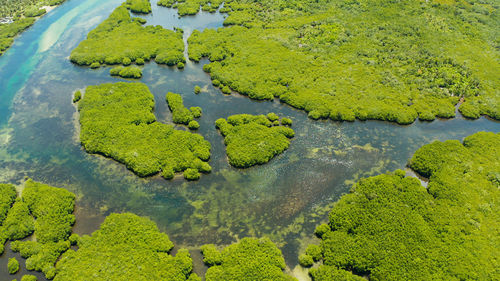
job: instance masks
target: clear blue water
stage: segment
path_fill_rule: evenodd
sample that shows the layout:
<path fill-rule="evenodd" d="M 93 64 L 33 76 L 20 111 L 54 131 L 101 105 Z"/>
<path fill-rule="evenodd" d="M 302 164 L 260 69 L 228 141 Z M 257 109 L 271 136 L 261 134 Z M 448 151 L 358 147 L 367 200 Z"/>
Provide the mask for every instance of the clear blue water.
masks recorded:
<path fill-rule="evenodd" d="M 171 123 L 171 116 L 165 101 L 165 94 L 169 91 L 181 93 L 186 106 L 201 106 L 204 112 L 199 132 L 212 143 L 211 174 L 205 175 L 197 182 L 187 182 L 181 179 L 170 181 L 157 177 L 141 179 L 113 160 L 88 154 L 81 149 L 79 142 L 76 110 L 71 101 L 74 90 L 106 82 L 126 81 L 109 76 L 109 68 L 93 70 L 76 66 L 69 62 L 68 57 L 72 49 L 119 4 L 121 0 L 102 1 L 94 0 L 70 0 L 45 16 L 17 39 L 15 44 L 0 60 L 0 181 L 22 185 L 26 176 L 55 186 L 64 187 L 78 195 L 75 233 L 88 234 L 97 229 L 105 216 L 112 212 L 132 212 L 152 218 L 170 237 L 178 247 L 188 247 L 194 251 L 200 245 L 206 243 L 227 244 L 246 236 L 269 236 L 280 246 L 291 269 L 297 264 L 297 252 L 313 237 L 312 233 L 316 225 L 327 220 L 327 213 L 331 206 L 357 179 L 404 167 L 416 148 L 434 140 L 461 139 L 478 131 L 500 131 L 500 123 L 483 118 L 473 121 L 460 118 L 415 123 L 406 127 L 378 121 L 345 123 L 328 121 L 311 121 L 305 113 L 278 102 L 258 102 L 236 94 L 226 96 L 212 86 L 208 75 L 201 70 L 205 61 L 198 63 L 188 62 L 184 70 L 149 63 L 144 68 L 142 81 L 148 85 L 156 100 L 155 114 L 160 122 Z M 214 127 L 214 121 L 219 118 L 241 113 L 262 114 L 269 112 L 292 118 L 296 135 L 287 151 L 267 164 L 243 170 L 232 168 L 227 163 L 223 139 Z M 159 24 L 167 28 L 179 27 L 185 30 L 185 37 L 195 29 L 222 27 L 223 15 L 204 13 L 196 16 L 179 19 L 173 10 L 153 5 L 153 14 L 144 16 L 150 24 Z M 5 272 L 8 253 L 0 257 L 0 276 Z M 196 96 L 192 90 L 196 84 L 205 90 Z M 198 262 L 195 271 L 204 271 Z"/>

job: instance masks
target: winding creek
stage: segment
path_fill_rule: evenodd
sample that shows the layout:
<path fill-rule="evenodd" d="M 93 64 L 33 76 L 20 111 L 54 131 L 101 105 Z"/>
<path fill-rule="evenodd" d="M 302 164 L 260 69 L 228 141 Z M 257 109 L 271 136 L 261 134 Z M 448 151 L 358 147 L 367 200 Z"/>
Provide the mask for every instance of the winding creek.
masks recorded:
<path fill-rule="evenodd" d="M 155 114 L 160 122 L 171 123 L 171 115 L 165 100 L 165 93 L 170 91 L 182 94 L 185 106 L 201 106 L 204 114 L 200 121 L 199 133 L 212 143 L 212 157 L 210 161 L 213 171 L 196 182 L 187 182 L 181 178 L 167 181 L 159 177 L 140 179 L 114 160 L 88 154 L 81 149 L 78 139 L 78 120 L 71 96 L 75 90 L 100 83 L 122 81 L 109 75 L 109 68 L 94 70 L 73 65 L 68 59 L 71 50 L 123 0 L 69 0 L 39 20 L 18 38 L 13 46 L 0 60 L 0 182 L 9 182 L 22 186 L 25 177 L 70 190 L 78 196 L 74 233 L 89 234 L 98 228 L 104 217 L 112 212 L 131 212 L 152 218 L 178 247 L 189 247 L 195 259 L 195 271 L 199 273 L 205 271 L 196 248 L 205 243 L 228 244 L 243 236 L 268 236 L 281 247 L 290 270 L 296 267 L 298 254 L 305 242 L 312 241 L 314 226 L 327 220 L 327 214 L 332 205 L 357 179 L 404 167 L 414 151 L 421 146 L 434 140 L 459 139 L 479 131 L 500 131 L 500 123 L 484 118 L 473 121 L 460 118 L 430 122 L 417 122 L 406 127 L 379 121 L 353 122 L 311 121 L 307 115 L 279 102 L 257 102 L 237 94 L 226 96 L 212 86 L 209 76 L 201 70 L 205 61 L 198 63 L 188 62 L 183 70 L 150 63 L 144 67 L 142 82 L 146 83 L 155 96 L 156 103 Z M 296 135 L 287 151 L 265 165 L 243 170 L 233 168 L 227 163 L 223 139 L 213 125 L 216 119 L 239 113 L 263 114 L 270 112 L 291 118 Z M 178 18 L 175 10 L 156 6 L 156 1 L 152 1 L 153 13 L 143 17 L 151 24 L 159 24 L 167 28 L 180 27 L 185 31 L 185 39 L 195 29 L 222 27 L 224 15 L 204 13 L 192 17 Z M 0 276 L 6 276 L 7 258 L 14 255 L 9 249 L 0 258 Z M 205 91 L 195 96 L 192 88 L 199 84 Z M 21 272 L 11 277 L 20 279 Z"/>

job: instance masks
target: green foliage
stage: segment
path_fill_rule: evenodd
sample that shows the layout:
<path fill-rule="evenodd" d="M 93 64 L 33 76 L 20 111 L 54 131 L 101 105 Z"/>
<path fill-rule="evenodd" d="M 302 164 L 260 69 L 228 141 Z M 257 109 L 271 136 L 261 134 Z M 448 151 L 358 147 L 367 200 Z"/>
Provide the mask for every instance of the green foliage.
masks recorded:
<path fill-rule="evenodd" d="M 110 214 L 102 224 L 100 229 L 96 231 L 90 236 L 82 236 L 78 251 L 69 251 L 65 253 L 56 265 L 57 271 L 54 281 L 71 280 L 92 280 L 96 281 L 105 280 L 122 280 L 125 272 L 127 280 L 145 281 L 150 280 L 188 280 L 192 270 L 192 261 L 187 250 L 180 249 L 175 257 L 168 254 L 174 246 L 166 234 L 159 232 L 155 223 L 146 218 L 139 217 L 129 213 L 123 214 Z"/>
<path fill-rule="evenodd" d="M 91 64 L 90 67 L 90 68 L 95 69 L 100 68 L 100 66 L 101 66 L 99 62 L 95 62 Z"/>
<path fill-rule="evenodd" d="M 225 138 L 225 142 L 229 163 L 234 166 L 240 168 L 246 168 L 255 165 L 264 164 L 268 162 L 275 156 L 285 151 L 288 147 L 290 143 L 290 138 L 294 137 L 294 132 L 291 128 L 280 126 L 274 126 L 268 117 L 261 115 L 256 116 L 245 114 L 233 115 L 227 118 L 227 121 L 221 118 L 216 121 L 216 126 Z"/>
<path fill-rule="evenodd" d="M 183 62 L 178 62 L 177 65 L 178 69 L 183 69 L 185 66 Z"/>
<path fill-rule="evenodd" d="M 23 275 L 21 279 L 21 281 L 36 281 L 38 280 L 36 276 L 32 275 Z"/>
<path fill-rule="evenodd" d="M 292 126 L 293 122 L 290 118 L 287 118 L 285 117 L 281 119 L 281 124 L 285 126 Z"/>
<path fill-rule="evenodd" d="M 166 96 L 166 100 L 170 109 L 172 113 L 173 122 L 177 124 L 183 124 L 187 125 L 192 121 L 194 117 L 192 111 L 191 111 L 184 106 L 182 97 L 180 94 L 176 94 L 171 92 L 168 92 Z"/>
<path fill-rule="evenodd" d="M 199 86 L 195 86 L 194 89 L 194 93 L 197 94 L 201 93 L 201 87 Z"/>
<path fill-rule="evenodd" d="M 315 235 L 319 238 L 321 238 L 327 233 L 331 230 L 328 224 L 322 224 L 318 226 L 317 226 L 315 230 Z"/>
<path fill-rule="evenodd" d="M 0 226 L 6 218 L 9 210 L 11 206 L 14 202 L 17 196 L 17 194 L 14 186 L 9 184 L 0 184 Z"/>
<path fill-rule="evenodd" d="M 17 240 L 22 239 L 30 235 L 34 232 L 35 228 L 34 220 L 30 213 L 28 206 L 24 201 L 18 198 L 10 210 L 7 217 L 3 223 L 2 228 L 5 232 L 6 236 L 9 240 Z"/>
<path fill-rule="evenodd" d="M 185 179 L 192 181 L 197 180 L 200 178 L 200 174 L 197 169 L 191 168 L 189 168 L 185 170 L 183 174 Z"/>
<path fill-rule="evenodd" d="M 45 14 L 46 12 L 46 10 L 44 9 L 40 9 L 36 7 L 32 7 L 27 9 L 26 8 L 24 15 L 27 17 L 37 17 Z"/>
<path fill-rule="evenodd" d="M 71 53 L 70 58 L 72 62 L 81 65 L 90 65 L 96 62 L 109 65 L 118 64 L 128 65 L 133 62 L 138 60 L 142 62 L 155 58 L 156 63 L 174 65 L 185 60 L 183 54 L 184 48 L 184 44 L 182 40 L 182 33 L 165 29 L 160 26 L 142 26 L 142 23 L 131 18 L 129 11 L 122 5 L 114 10 L 110 16 L 97 27 L 88 34 L 87 39 L 81 42 Z"/>
<path fill-rule="evenodd" d="M 164 177 L 176 172 L 181 172 L 189 168 L 195 168 L 199 160 L 207 161 L 210 157 L 210 144 L 202 136 L 188 132 L 174 129 L 173 126 L 158 123 L 153 113 L 154 105 L 154 98 L 145 84 L 137 83 L 122 83 L 106 84 L 87 87 L 85 94 L 78 105 L 81 126 L 80 139 L 83 146 L 89 153 L 98 153 L 124 164 L 136 174 L 143 177 L 153 175 L 161 171 Z"/>
<path fill-rule="evenodd" d="M 201 107 L 190 107 L 190 111 L 192 112 L 194 118 L 200 118 L 202 115 L 202 111 Z"/>
<path fill-rule="evenodd" d="M 225 94 L 231 94 L 231 90 L 227 85 L 223 87 L 222 87 L 221 91 Z"/>
<path fill-rule="evenodd" d="M 318 261 L 322 259 L 322 253 L 321 249 L 318 245 L 312 244 L 308 246 L 306 250 L 306 254 L 310 256 L 314 261 Z"/>
<path fill-rule="evenodd" d="M 194 121 L 190 121 L 188 125 L 188 128 L 192 130 L 196 130 L 200 128 L 200 126 L 198 122 L 193 120 Z"/>
<path fill-rule="evenodd" d="M 313 281 L 333 281 L 331 280 L 340 281 L 365 281 L 367 280 L 359 276 L 355 275 L 348 271 L 339 269 L 334 266 L 329 266 L 323 265 L 318 268 L 313 268 L 309 271 Z"/>
<path fill-rule="evenodd" d="M 125 3 L 125 7 L 135 13 L 149 14 L 152 11 L 150 2 L 148 1 L 150 0 L 127 0 Z"/>
<path fill-rule="evenodd" d="M 29 27 L 34 23 L 36 19 L 32 18 L 24 18 L 16 20 L 12 23 L 8 24 L 0 24 L 0 55 L 2 55 L 13 43 L 15 37 Z"/>
<path fill-rule="evenodd" d="M 70 243 L 68 239 L 75 220 L 73 213 L 75 200 L 75 195 L 67 190 L 50 186 L 35 182 L 30 179 L 25 183 L 22 199 L 25 204 L 16 202 L 9 214 L 13 213 L 12 220 L 8 229 L 13 231 L 9 233 L 15 238 L 22 238 L 32 231 L 32 220 L 26 213 L 26 205 L 32 216 L 36 219 L 34 225 L 34 233 L 37 241 L 15 241 L 11 243 L 11 249 L 15 252 L 20 252 L 21 256 L 26 259 L 26 269 L 31 270 L 42 271 L 48 279 L 52 279 L 55 274 L 54 264 L 63 252 L 70 248 Z M 8 217 L 6 223 L 11 219 Z M 18 224 L 14 223 L 18 220 Z"/>
<path fill-rule="evenodd" d="M 208 266 L 220 265 L 222 262 L 222 254 L 219 252 L 214 244 L 207 244 L 205 245 L 204 245 L 200 248 L 203 255 L 203 262 Z"/>
<path fill-rule="evenodd" d="M 82 96 L 81 92 L 79 90 L 75 92 L 74 95 L 73 99 L 73 103 L 75 103 L 79 101 L 80 101 L 80 100 Z"/>
<path fill-rule="evenodd" d="M 142 69 L 138 67 L 134 66 L 125 67 L 119 66 L 115 67 L 110 70 L 110 75 L 115 76 L 119 76 L 123 78 L 129 78 L 140 79 L 142 76 Z"/>
<path fill-rule="evenodd" d="M 459 107 L 462 114 L 472 119 L 485 114 L 499 120 L 500 80 L 498 75 L 500 71 L 498 31 L 498 7 L 494 0 L 439 3 L 432 1 L 413 1 L 359 0 L 324 1 L 308 0 L 284 1 L 257 1 L 235 0 L 224 3 L 229 14 L 224 23 L 226 29 L 194 31 L 188 40 L 190 60 L 198 61 L 205 56 L 212 62 L 204 66 L 204 70 L 210 73 L 216 87 L 221 84 L 253 99 L 272 100 L 276 97 L 293 107 L 307 111 L 312 119 L 326 118 L 348 121 L 374 119 L 408 124 L 417 119 L 432 120 L 437 117 L 450 118 L 455 116 L 455 106 L 462 97 L 466 101 Z"/>
<path fill-rule="evenodd" d="M 336 204 L 329 216 L 331 231 L 321 226 L 321 246 L 324 266 L 310 272 L 315 280 L 333 280 L 336 275 L 345 275 L 345 280 L 353 280 L 349 271 L 362 275 L 368 275 L 370 280 L 498 280 L 500 238 L 494 234 L 500 232 L 500 194 L 498 176 L 500 169 L 500 134 L 479 132 L 464 139 L 463 144 L 457 141 L 434 142 L 419 149 L 410 161 L 410 167 L 420 174 L 430 178 L 427 188 L 423 187 L 418 179 L 407 177 L 399 171 L 360 180 L 353 188 L 351 193 L 343 196 Z M 344 274 L 338 271 L 347 270 Z"/>
<path fill-rule="evenodd" d="M 8 263 L 7 265 L 9 274 L 14 274 L 18 272 L 20 268 L 19 263 L 15 257 L 11 258 L 9 258 Z"/>
<path fill-rule="evenodd" d="M 254 238 L 244 238 L 238 242 L 227 247 L 220 253 L 220 257 L 215 253 L 216 249 L 211 246 L 206 246 L 202 248 L 203 254 L 207 254 L 209 263 L 216 264 L 208 268 L 205 277 L 207 281 L 243 280 L 248 281 L 273 280 L 275 281 L 282 280 L 296 280 L 284 274 L 285 263 L 280 250 L 267 238 L 258 239 Z"/>
<path fill-rule="evenodd" d="M 213 12 L 217 11 L 217 10 L 224 0 L 159 0 L 156 5 L 167 7 L 174 7 L 178 9 L 178 13 L 180 16 L 193 15 L 197 14 L 201 7 L 204 11 Z M 229 0 L 225 2 L 230 2 Z"/>
<path fill-rule="evenodd" d="M 313 259 L 310 255 L 306 254 L 301 254 L 299 257 L 299 264 L 304 267 L 311 267 L 314 263 Z"/>

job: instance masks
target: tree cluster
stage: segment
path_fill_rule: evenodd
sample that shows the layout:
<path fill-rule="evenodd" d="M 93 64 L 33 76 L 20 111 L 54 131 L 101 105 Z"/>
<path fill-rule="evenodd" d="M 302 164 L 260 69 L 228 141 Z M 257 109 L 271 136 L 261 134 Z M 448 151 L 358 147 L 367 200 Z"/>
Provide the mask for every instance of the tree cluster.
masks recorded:
<path fill-rule="evenodd" d="M 289 139 L 294 137 L 294 132 L 291 128 L 279 125 L 278 117 L 275 113 L 271 113 L 266 116 L 261 114 L 257 116 L 246 114 L 233 115 L 228 117 L 227 120 L 222 118 L 216 121 L 216 126 L 224 137 L 229 163 L 233 166 L 240 168 L 247 168 L 256 165 L 264 164 L 268 162 L 274 157 L 282 153 L 289 147 L 290 141 Z"/>
<path fill-rule="evenodd" d="M 175 173 L 185 171 L 190 168 L 205 173 L 211 171 L 211 166 L 206 162 L 210 157 L 210 143 L 200 135 L 176 129 L 172 126 L 157 122 L 153 113 L 154 105 L 154 98 L 146 85 L 141 83 L 128 83 L 121 82 L 113 84 L 105 84 L 87 87 L 85 94 L 78 104 L 81 128 L 80 141 L 87 152 L 100 154 L 124 164 L 135 173 L 142 177 L 150 176 L 161 172 L 164 177 L 168 179 L 172 178 Z"/>

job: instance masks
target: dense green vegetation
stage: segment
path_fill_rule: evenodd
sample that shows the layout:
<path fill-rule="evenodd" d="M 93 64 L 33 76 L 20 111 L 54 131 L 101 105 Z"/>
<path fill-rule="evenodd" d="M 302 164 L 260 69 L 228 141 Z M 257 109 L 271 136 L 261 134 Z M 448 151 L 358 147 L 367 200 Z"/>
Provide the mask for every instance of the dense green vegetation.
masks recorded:
<path fill-rule="evenodd" d="M 170 109 L 172 113 L 173 122 L 177 124 L 183 124 L 188 125 L 195 118 L 199 118 L 201 115 L 201 108 L 197 107 L 192 107 L 191 110 L 185 107 L 183 103 L 183 99 L 181 95 L 176 93 L 168 92 L 166 95 L 166 100 Z"/>
<path fill-rule="evenodd" d="M 110 75 L 113 76 L 119 76 L 123 78 L 133 78 L 138 79 L 142 77 L 142 69 L 138 67 L 134 66 L 129 66 L 125 67 L 121 66 L 117 66 L 110 69 Z"/>
<path fill-rule="evenodd" d="M 65 189 L 53 187 L 29 180 L 25 184 L 22 199 L 26 204 L 29 209 L 31 215 L 35 218 L 34 233 L 37 241 L 15 241 L 11 243 L 12 250 L 16 252 L 20 252 L 21 256 L 26 259 L 26 269 L 31 270 L 42 271 L 48 279 L 52 279 L 56 274 L 54 265 L 60 255 L 70 247 L 70 242 L 67 240 L 71 233 L 71 228 L 75 221 L 73 213 L 75 200 L 75 195 Z M 24 232 L 25 236 L 17 236 L 22 239 L 30 233 Z M 19 224 L 18 227 L 23 228 L 23 224 Z M 26 219 L 22 218 L 20 222 Z"/>
<path fill-rule="evenodd" d="M 0 18 L 8 17 L 12 17 L 13 21 L 12 23 L 0 24 L 0 56 L 12 45 L 15 37 L 29 27 L 36 21 L 36 17 L 40 16 L 46 13 L 46 9 L 39 9 L 43 6 L 52 6 L 61 4 L 65 0 L 18 0 L 14 1 L 10 0 L 0 0 Z"/>
<path fill-rule="evenodd" d="M 8 263 L 8 270 L 9 274 L 14 274 L 18 272 L 19 270 L 19 263 L 15 257 L 13 258 L 9 258 Z"/>
<path fill-rule="evenodd" d="M 65 253 L 57 264 L 57 274 L 53 281 L 74 280 L 122 280 L 125 275 L 127 280 L 173 280 L 197 280 L 195 276 L 190 278 L 192 274 L 192 262 L 189 252 L 183 249 L 179 250 L 175 257 L 168 254 L 174 246 L 166 234 L 159 232 L 155 223 L 146 218 L 142 218 L 129 213 L 123 214 L 110 214 L 102 224 L 100 229 L 96 231 L 90 236 L 82 236 L 78 244 L 79 247 L 77 251 L 70 250 Z"/>
<path fill-rule="evenodd" d="M 177 8 L 180 16 L 193 15 L 197 14 L 201 6 L 202 11 L 215 12 L 223 2 L 229 2 L 231 1 L 217 0 L 158 0 L 157 5 L 166 7 L 170 7 Z"/>
<path fill-rule="evenodd" d="M 110 16 L 98 26 L 88 34 L 87 39 L 81 42 L 71 53 L 70 57 L 71 61 L 79 65 L 91 65 L 95 63 L 111 65 L 122 64 L 126 66 L 134 62 L 141 64 L 153 58 L 159 64 L 175 65 L 185 61 L 183 53 L 184 47 L 181 30 L 174 31 L 165 29 L 160 26 L 142 26 L 144 20 L 137 18 L 131 18 L 130 14 L 126 7 L 127 3 L 114 10 Z"/>
<path fill-rule="evenodd" d="M 21 281 L 36 281 L 38 280 L 36 276 L 32 275 L 23 275 L 21 279 Z"/>
<path fill-rule="evenodd" d="M 310 271 L 315 280 L 364 280 L 351 275 L 351 271 L 361 276 L 368 275 L 370 280 L 498 280 L 500 264 L 500 208 L 500 134 L 482 132 L 469 136 L 461 143 L 457 141 L 434 142 L 419 149 L 410 161 L 410 167 L 420 174 L 429 178 L 427 189 L 415 178 L 405 177 L 403 171 L 363 179 L 354 186 L 351 193 L 343 196 L 336 204 L 329 216 L 330 225 L 321 225 L 316 232 L 321 238 L 321 255 L 324 265 Z M 312 257 L 318 255 L 314 248 L 308 248 L 307 255 Z"/>
<path fill-rule="evenodd" d="M 125 6 L 130 10 L 135 13 L 138 13 L 147 14 L 151 12 L 151 5 L 149 1 L 150 0 L 128 0 L 125 2 Z"/>
<path fill-rule="evenodd" d="M 154 175 L 161 171 L 163 176 L 168 179 L 173 177 L 175 172 L 181 172 L 190 168 L 202 172 L 210 172 L 211 168 L 206 162 L 210 157 L 210 144 L 200 135 L 180 130 L 175 130 L 173 126 L 158 123 L 153 113 L 154 99 L 147 86 L 141 83 L 121 83 L 105 84 L 87 87 L 85 94 L 78 105 L 81 126 L 80 139 L 83 146 L 89 153 L 98 153 L 122 163 L 135 173 L 142 177 Z"/>
<path fill-rule="evenodd" d="M 296 280 L 292 277 L 284 274 L 285 262 L 280 251 L 273 242 L 266 238 L 259 239 L 253 238 L 243 238 L 242 240 L 223 249 L 222 252 L 217 251 L 214 245 L 206 245 L 202 247 L 203 254 L 205 263 L 210 266 L 206 273 L 205 277 L 207 281 L 220 281 L 239 280 L 252 281 L 271 280 L 275 281 L 282 280 Z"/>
<path fill-rule="evenodd" d="M 459 110 L 467 117 L 476 118 L 484 114 L 500 120 L 500 47 L 498 3 L 493 0 L 433 1 L 342 0 L 338 1 L 323 0 L 265 1 L 234 0 L 224 2 L 229 15 L 225 21 L 226 28 L 193 32 L 188 41 L 190 59 L 197 61 L 206 56 L 212 62 L 203 68 L 211 74 L 215 86 L 226 87 L 254 99 L 271 100 L 277 97 L 285 103 L 308 112 L 312 119 L 327 118 L 334 120 L 376 119 L 408 124 L 417 119 L 432 120 L 438 117 L 449 118 L 455 116 L 455 106 L 461 98 L 465 99 Z"/>
<path fill-rule="evenodd" d="M 279 122 L 275 118 L 280 118 L 274 114 L 253 116 L 248 114 L 231 115 L 226 119 L 221 118 L 216 121 L 216 126 L 224 137 L 229 163 L 235 167 L 244 168 L 269 162 L 273 157 L 285 151 L 289 146 L 290 142 L 289 138 L 295 137 L 293 129 L 283 126 L 279 126 Z"/>

